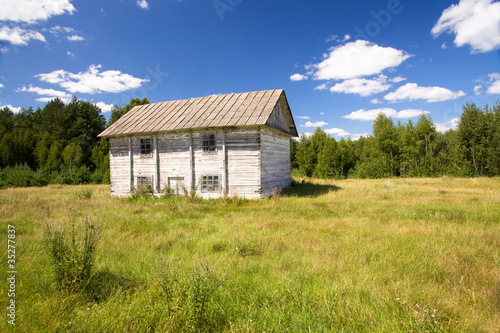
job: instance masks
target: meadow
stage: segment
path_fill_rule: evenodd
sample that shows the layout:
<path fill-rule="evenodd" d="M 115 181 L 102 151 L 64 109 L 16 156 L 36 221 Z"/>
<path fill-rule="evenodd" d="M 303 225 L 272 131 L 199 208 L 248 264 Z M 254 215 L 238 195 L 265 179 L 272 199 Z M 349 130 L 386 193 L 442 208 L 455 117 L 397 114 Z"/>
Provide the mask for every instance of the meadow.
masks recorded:
<path fill-rule="evenodd" d="M 444 177 L 440 178 L 326 181 L 310 179 L 294 179 L 293 187 L 267 199 L 252 201 L 239 198 L 212 200 L 179 197 L 123 199 L 110 197 L 108 185 L 80 186 L 54 185 L 36 188 L 8 188 L 0 191 L 1 244 L 0 301 L 2 311 L 0 331 L 41 332 L 376 332 L 498 332 L 500 327 L 500 178 L 460 179 Z M 55 281 L 54 264 L 44 240 L 47 225 L 72 233 L 73 222 L 78 233 L 86 220 L 98 221 L 101 231 L 90 286 L 83 292 L 61 291 Z M 9 287 L 7 270 L 9 225 L 15 227 L 16 309 L 15 326 L 8 324 Z"/>

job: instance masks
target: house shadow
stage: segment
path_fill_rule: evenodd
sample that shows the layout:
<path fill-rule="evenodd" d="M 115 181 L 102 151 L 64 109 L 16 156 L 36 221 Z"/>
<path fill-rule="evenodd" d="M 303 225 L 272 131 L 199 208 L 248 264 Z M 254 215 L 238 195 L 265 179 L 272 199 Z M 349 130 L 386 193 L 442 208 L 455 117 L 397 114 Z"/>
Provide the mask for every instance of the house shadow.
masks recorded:
<path fill-rule="evenodd" d="M 318 197 L 327 194 L 331 192 L 335 192 L 341 190 L 341 187 L 331 184 L 321 184 L 313 183 L 303 180 L 292 180 L 292 185 L 287 188 L 282 190 L 282 195 L 290 197 Z"/>

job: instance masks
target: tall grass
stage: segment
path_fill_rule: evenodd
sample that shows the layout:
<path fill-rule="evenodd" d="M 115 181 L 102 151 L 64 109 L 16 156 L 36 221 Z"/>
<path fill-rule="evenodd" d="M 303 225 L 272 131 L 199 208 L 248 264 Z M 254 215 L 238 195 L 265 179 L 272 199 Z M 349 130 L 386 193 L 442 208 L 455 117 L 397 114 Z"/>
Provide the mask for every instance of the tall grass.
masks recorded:
<path fill-rule="evenodd" d="M 18 277 L 23 280 L 15 299 L 19 300 L 18 328 L 35 332 L 60 331 L 84 332 L 103 331 L 129 331 L 306 332 L 396 332 L 400 331 L 435 332 L 497 332 L 500 322 L 500 179 L 444 179 L 404 179 L 323 181 L 307 179 L 295 180 L 293 187 L 272 198 L 256 201 L 242 199 L 192 200 L 174 196 L 128 199 L 110 198 L 108 186 L 84 186 L 93 191 L 90 199 L 74 195 L 84 187 L 66 186 L 6 189 L 0 191 L 1 234 L 7 238 L 7 222 L 17 228 Z M 96 296 L 61 293 L 58 289 L 49 254 L 44 250 L 42 226 L 48 221 L 55 221 L 64 228 L 71 231 L 70 211 L 80 220 L 87 216 L 100 216 L 102 235 L 96 253 L 94 271 Z M 6 294 L 8 285 L 1 282 L 0 293 Z M 7 251 L 2 250 L 2 258 L 6 263 Z M 7 324 L 4 320 L 0 325 L 2 332 Z M 7 306 L 5 299 L 1 299 L 0 306 Z"/>

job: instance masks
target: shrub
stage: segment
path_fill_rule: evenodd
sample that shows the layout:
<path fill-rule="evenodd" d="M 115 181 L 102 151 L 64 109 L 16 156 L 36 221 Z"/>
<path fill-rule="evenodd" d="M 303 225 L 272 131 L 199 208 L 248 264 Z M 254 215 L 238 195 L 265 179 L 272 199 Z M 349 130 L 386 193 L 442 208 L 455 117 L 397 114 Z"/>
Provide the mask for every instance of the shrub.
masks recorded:
<path fill-rule="evenodd" d="M 7 187 L 11 186 L 18 187 L 23 187 L 30 186 L 34 175 L 34 171 L 26 164 L 21 165 L 17 165 L 13 167 L 7 167 L 1 171 L 0 178 L 0 187 Z"/>
<path fill-rule="evenodd" d="M 92 189 L 85 187 L 75 193 L 76 197 L 80 199 L 89 199 L 91 198 L 93 193 Z"/>
<path fill-rule="evenodd" d="M 143 186 L 133 187 L 132 188 L 130 192 L 130 198 L 134 200 L 148 198 L 153 196 L 154 195 L 154 191 L 152 186 L 150 185 L 141 185 Z"/>
<path fill-rule="evenodd" d="M 83 228 L 83 233 L 78 233 L 75 229 L 75 223 L 73 219 L 72 224 L 72 229 L 68 237 L 66 232 L 60 228 L 48 223 L 44 226 L 44 244 L 49 253 L 52 258 L 56 283 L 59 290 L 64 290 L 70 292 L 83 292 L 89 283 L 95 259 L 96 247 L 101 235 L 100 223 L 96 220 L 94 221 L 86 216 Z"/>

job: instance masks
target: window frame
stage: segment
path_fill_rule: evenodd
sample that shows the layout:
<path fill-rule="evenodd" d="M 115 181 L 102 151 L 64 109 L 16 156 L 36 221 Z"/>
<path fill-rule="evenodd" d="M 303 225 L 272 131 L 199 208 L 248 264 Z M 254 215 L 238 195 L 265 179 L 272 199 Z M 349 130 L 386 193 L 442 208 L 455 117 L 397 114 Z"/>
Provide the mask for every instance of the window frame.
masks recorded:
<path fill-rule="evenodd" d="M 217 146 L 217 137 L 216 132 L 208 132 L 206 133 L 202 133 L 201 138 L 201 149 L 203 154 L 206 155 L 217 155 L 218 151 Z M 212 139 L 209 137 L 213 136 L 213 144 L 211 144 Z M 205 142 L 207 142 L 207 145 L 205 145 Z M 206 141 L 205 137 L 207 137 Z"/>
<path fill-rule="evenodd" d="M 153 181 L 152 176 L 137 175 L 136 178 L 136 188 L 143 187 L 153 186 Z M 145 180 L 145 184 L 144 182 Z"/>
<path fill-rule="evenodd" d="M 144 137 L 139 139 L 139 153 L 141 157 L 152 157 L 153 155 L 152 142 L 152 138 L 150 137 Z M 149 151 L 147 148 L 149 145 Z M 142 142 L 145 141 L 144 143 Z M 150 142 L 145 142 L 148 141 Z"/>
<path fill-rule="evenodd" d="M 221 191 L 221 175 L 219 174 L 206 174 L 201 176 L 201 180 L 200 185 L 202 194 L 203 193 L 217 193 Z M 211 185 L 208 185 L 210 181 Z M 216 184 L 215 186 L 213 185 Z"/>

